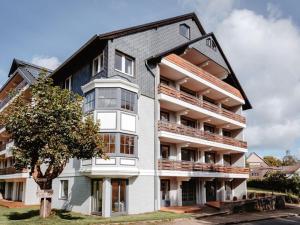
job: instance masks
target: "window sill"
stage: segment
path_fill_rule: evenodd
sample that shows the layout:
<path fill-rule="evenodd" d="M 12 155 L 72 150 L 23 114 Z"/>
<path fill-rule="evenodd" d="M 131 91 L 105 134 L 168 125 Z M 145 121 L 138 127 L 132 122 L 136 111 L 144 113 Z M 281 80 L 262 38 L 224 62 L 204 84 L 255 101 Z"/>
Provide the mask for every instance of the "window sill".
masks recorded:
<path fill-rule="evenodd" d="M 118 72 L 126 75 L 134 78 L 134 74 L 129 74 L 120 70 L 116 69 L 114 70 Z"/>

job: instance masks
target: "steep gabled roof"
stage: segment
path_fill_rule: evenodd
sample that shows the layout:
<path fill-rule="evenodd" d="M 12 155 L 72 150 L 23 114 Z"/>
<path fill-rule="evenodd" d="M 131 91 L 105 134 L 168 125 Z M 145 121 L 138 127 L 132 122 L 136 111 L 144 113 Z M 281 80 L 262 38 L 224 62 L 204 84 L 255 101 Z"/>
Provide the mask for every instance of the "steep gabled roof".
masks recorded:
<path fill-rule="evenodd" d="M 29 73 L 31 73 L 32 76 L 37 77 L 38 74 L 35 72 L 43 70 L 50 73 L 53 71 L 47 68 L 43 67 L 21 60 L 14 58 L 11 66 L 10 69 L 8 76 L 9 76 L 14 73 L 17 68 L 21 67 L 25 67 L 27 68 Z"/>
<path fill-rule="evenodd" d="M 53 71 L 52 75 L 56 77 L 56 74 L 60 73 L 62 69 L 63 68 L 70 62 L 77 59 L 78 58 L 80 58 L 79 55 L 85 53 L 91 52 L 92 50 L 95 46 L 99 46 L 101 42 L 120 37 L 141 32 L 148 30 L 157 28 L 168 25 L 174 23 L 190 19 L 194 20 L 203 36 L 204 35 L 207 34 L 206 33 L 198 18 L 194 12 L 190 13 L 157 21 L 144 24 L 127 28 L 114 31 L 106 33 L 95 35 L 89 40 L 79 49 L 61 64 L 57 69 Z"/>
<path fill-rule="evenodd" d="M 251 152 L 246 158 L 246 162 L 252 155 L 255 155 L 257 157 L 263 162 L 270 167 L 270 165 L 261 157 L 255 152 Z"/>
<path fill-rule="evenodd" d="M 214 33 L 209 33 L 207 34 L 195 39 L 171 49 L 156 55 L 148 59 L 151 62 L 158 62 L 165 56 L 171 53 L 175 53 L 179 54 L 183 53 L 185 49 L 189 47 L 191 45 L 208 37 L 212 37 L 216 44 L 224 60 L 230 71 L 230 74 L 224 81 L 230 84 L 238 89 L 241 93 L 245 101 L 245 105 L 244 103 L 243 108 L 245 110 L 250 109 L 252 108 L 251 104 L 240 83 L 237 78 L 231 66 L 224 53 L 215 36 Z"/>

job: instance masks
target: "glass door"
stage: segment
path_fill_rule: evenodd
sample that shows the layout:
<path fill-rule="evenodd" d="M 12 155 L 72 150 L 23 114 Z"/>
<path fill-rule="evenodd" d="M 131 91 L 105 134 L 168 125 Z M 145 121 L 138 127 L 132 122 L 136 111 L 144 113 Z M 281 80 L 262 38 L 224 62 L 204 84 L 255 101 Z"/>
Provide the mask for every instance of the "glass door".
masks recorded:
<path fill-rule="evenodd" d="M 126 212 L 126 194 L 127 180 L 123 179 L 113 179 L 111 180 L 112 192 L 112 213 L 117 214 L 125 214 Z"/>
<path fill-rule="evenodd" d="M 196 204 L 196 184 L 195 179 L 191 179 L 190 181 L 182 181 L 182 204 L 185 205 L 192 205 Z"/>
<path fill-rule="evenodd" d="M 102 191 L 103 181 L 101 180 L 92 180 L 92 214 L 102 214 Z"/>
<path fill-rule="evenodd" d="M 216 182 L 214 181 L 206 181 L 206 200 L 207 202 L 212 201 L 216 201 Z"/>
<path fill-rule="evenodd" d="M 22 201 L 23 191 L 23 182 L 17 182 L 16 185 L 16 201 Z"/>

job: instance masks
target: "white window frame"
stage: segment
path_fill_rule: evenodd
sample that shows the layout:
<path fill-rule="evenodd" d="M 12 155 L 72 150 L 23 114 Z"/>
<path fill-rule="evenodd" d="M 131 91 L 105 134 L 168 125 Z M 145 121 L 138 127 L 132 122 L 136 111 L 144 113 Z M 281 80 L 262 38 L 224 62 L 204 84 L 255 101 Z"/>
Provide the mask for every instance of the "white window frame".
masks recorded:
<path fill-rule="evenodd" d="M 70 92 L 72 89 L 72 76 L 68 76 L 70 77 L 67 77 L 64 84 L 64 88 L 69 90 Z M 67 88 L 66 82 L 67 84 L 67 80 L 69 80 L 69 84 Z"/>
<path fill-rule="evenodd" d="M 68 199 L 69 191 L 69 180 L 60 180 L 60 184 L 59 195 L 59 199 L 65 199 L 63 200 Z M 62 196 L 62 192 L 63 188 L 64 188 L 63 183 L 65 183 L 66 181 L 68 189 L 66 195 L 67 196 Z"/>
<path fill-rule="evenodd" d="M 104 52 L 102 52 L 102 53 L 93 59 L 92 64 L 92 76 L 94 76 L 103 70 L 104 64 Z M 98 66 L 96 74 L 95 72 L 95 67 L 94 63 L 96 59 L 98 62 Z M 101 63 L 101 57 L 102 59 L 102 66 Z"/>
<path fill-rule="evenodd" d="M 118 54 L 121 56 L 122 62 L 122 70 L 120 70 L 116 68 L 114 69 L 117 71 L 125 74 L 132 77 L 134 76 L 134 59 L 118 51 L 115 52 L 115 57 L 117 53 Z M 132 74 L 128 73 L 125 72 L 125 60 L 126 58 L 130 60 L 131 61 L 132 69 Z"/>

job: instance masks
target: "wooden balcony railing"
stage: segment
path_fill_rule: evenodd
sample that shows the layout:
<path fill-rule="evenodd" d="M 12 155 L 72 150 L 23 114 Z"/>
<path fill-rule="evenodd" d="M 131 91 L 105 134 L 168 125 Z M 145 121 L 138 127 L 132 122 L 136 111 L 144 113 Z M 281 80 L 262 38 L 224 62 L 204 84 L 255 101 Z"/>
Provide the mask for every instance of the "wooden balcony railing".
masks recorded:
<path fill-rule="evenodd" d="M 160 84 L 159 87 L 158 92 L 181 100 L 200 107 L 210 111 L 221 115 L 234 120 L 238 121 L 242 123 L 246 123 L 246 119 L 242 116 L 232 112 L 223 108 L 221 108 L 211 103 L 204 100 L 201 100 L 193 96 L 181 91 L 179 91 L 169 86 L 164 84 Z"/>
<path fill-rule="evenodd" d="M 6 97 L 1 101 L 0 102 L 0 109 L 4 107 L 19 91 L 23 88 L 28 84 L 26 80 L 24 80 L 21 82 L 14 88 L 12 93 L 10 94 L 6 95 L 8 96 Z M 17 93 L 16 94 L 11 94 L 13 93 Z"/>
<path fill-rule="evenodd" d="M 171 54 L 167 56 L 166 55 L 165 59 L 188 71 L 203 79 L 232 94 L 241 99 L 243 99 L 243 98 L 239 90 L 223 81 L 207 72 L 179 56 L 175 54 Z"/>
<path fill-rule="evenodd" d="M 245 174 L 249 174 L 249 168 L 243 167 L 230 167 L 213 164 L 201 163 L 197 162 L 183 161 L 179 161 L 164 159 L 160 159 L 162 160 L 158 160 L 158 169 L 160 170 L 189 171 L 194 171 L 215 172 L 226 173 Z"/>
<path fill-rule="evenodd" d="M 158 124 L 158 130 L 160 131 L 164 131 L 193 137 L 203 139 L 209 141 L 216 142 L 242 148 L 247 148 L 247 143 L 243 141 L 237 140 L 232 138 L 219 135 L 204 131 L 179 124 L 168 122 L 163 121 L 159 121 Z"/>
<path fill-rule="evenodd" d="M 12 174 L 19 173 L 23 173 L 27 172 L 27 169 L 20 170 L 16 170 L 16 168 L 12 167 L 9 167 L 5 168 L 0 168 L 0 175 Z"/>

